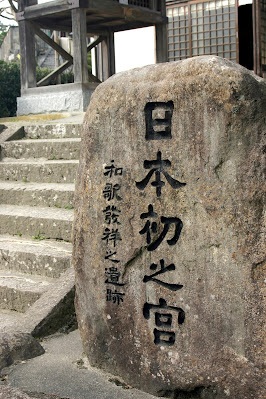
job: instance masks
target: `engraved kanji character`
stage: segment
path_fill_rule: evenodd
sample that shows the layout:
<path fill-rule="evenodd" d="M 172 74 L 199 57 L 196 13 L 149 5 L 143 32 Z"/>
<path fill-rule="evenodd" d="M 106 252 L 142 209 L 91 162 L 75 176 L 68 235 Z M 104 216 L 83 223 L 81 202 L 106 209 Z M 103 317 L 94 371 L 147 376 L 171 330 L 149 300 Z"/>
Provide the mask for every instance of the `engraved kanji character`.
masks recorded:
<path fill-rule="evenodd" d="M 105 268 L 105 274 L 107 278 L 105 281 L 106 284 L 110 284 L 118 286 L 123 286 L 126 284 L 120 283 L 119 284 L 119 279 L 121 274 L 120 273 L 116 267 L 111 267 L 109 268 Z"/>
<path fill-rule="evenodd" d="M 119 184 L 106 183 L 105 187 L 103 191 L 103 197 L 109 201 L 114 199 L 114 198 L 118 200 L 119 201 L 123 199 L 118 195 L 118 192 L 120 189 L 121 188 Z"/>
<path fill-rule="evenodd" d="M 112 205 L 113 206 L 108 205 L 103 211 L 103 212 L 105 215 L 105 222 L 110 225 L 112 223 L 120 224 L 119 220 L 118 222 L 119 213 L 121 212 L 117 207 Z"/>
<path fill-rule="evenodd" d="M 146 128 L 146 134 L 145 136 L 146 140 L 155 140 L 170 139 L 172 138 L 171 129 L 171 124 L 174 106 L 173 102 L 171 101 L 165 103 L 161 102 L 157 102 L 147 103 L 144 110 L 145 114 Z"/>
<path fill-rule="evenodd" d="M 112 250 L 107 250 L 106 253 L 105 259 L 108 260 L 109 260 L 114 263 L 118 263 L 121 261 L 116 259 L 111 259 L 111 257 L 117 254 L 116 250 L 115 252 L 110 251 Z"/>
<path fill-rule="evenodd" d="M 113 293 L 111 289 L 107 289 L 106 294 L 106 301 L 109 302 L 113 302 L 115 305 L 115 302 L 118 306 L 120 303 L 121 302 L 123 302 L 123 296 L 126 294 L 118 292 L 117 291 L 116 289 Z"/>
<path fill-rule="evenodd" d="M 171 291 L 175 291 L 179 290 L 183 288 L 183 285 L 177 284 L 167 283 L 160 280 L 156 278 L 155 277 L 161 274 L 163 274 L 169 271 L 174 271 L 175 269 L 175 265 L 171 264 L 165 267 L 165 263 L 163 259 L 161 259 L 160 262 L 160 270 L 150 275 L 145 275 L 142 282 L 146 283 L 150 281 L 156 282 L 157 283 L 162 286 L 171 290 Z M 153 263 L 150 267 L 150 270 L 157 270 L 157 264 Z"/>
<path fill-rule="evenodd" d="M 168 306 L 166 302 L 163 298 L 159 298 L 159 305 L 155 305 L 147 303 L 144 304 L 143 311 L 144 318 L 148 320 L 150 319 L 150 312 L 152 308 L 158 310 L 162 309 L 162 311 L 155 311 L 155 325 L 158 327 L 165 328 L 169 329 L 172 325 L 172 319 L 173 317 L 171 313 L 164 312 L 167 310 L 178 312 L 178 324 L 183 324 L 185 320 L 185 313 L 182 309 L 178 307 Z M 155 328 L 153 331 L 154 335 L 154 341 L 155 345 L 169 346 L 173 346 L 175 342 L 175 332 L 169 331 L 159 330 Z"/>
<path fill-rule="evenodd" d="M 147 234 L 146 239 L 147 244 L 149 244 L 147 248 L 148 251 L 152 251 L 156 249 L 161 243 L 167 234 L 171 225 L 175 225 L 175 229 L 174 236 L 169 240 L 167 240 L 168 245 L 175 245 L 179 238 L 183 227 L 183 223 L 179 218 L 175 217 L 165 217 L 163 216 L 160 218 L 161 222 L 164 226 L 163 230 L 159 236 L 155 241 L 151 243 L 151 231 L 153 234 L 157 233 L 158 227 L 157 222 L 152 222 L 152 223 L 148 220 L 145 225 L 143 229 L 138 232 L 142 235 L 146 233 Z M 141 219 L 152 218 L 156 218 L 158 214 L 153 211 L 153 206 L 150 204 L 148 207 L 148 213 L 142 213 L 140 216 Z"/>
<path fill-rule="evenodd" d="M 155 172 L 155 180 L 150 184 L 156 188 L 156 193 L 157 197 L 161 197 L 161 190 L 165 183 L 161 179 L 161 174 L 163 174 L 170 185 L 175 189 L 179 188 L 186 185 L 186 183 L 182 183 L 177 180 L 173 178 L 166 172 L 164 168 L 172 166 L 170 160 L 162 160 L 161 153 L 162 152 L 158 151 L 156 160 L 149 161 L 145 160 L 144 163 L 144 169 L 152 169 L 148 173 L 146 177 L 141 181 L 136 183 L 137 189 L 144 190 L 151 178 Z"/>
<path fill-rule="evenodd" d="M 109 241 L 113 241 L 113 246 L 116 247 L 116 241 L 121 241 L 122 239 L 120 234 L 118 230 L 119 229 L 114 229 L 110 230 L 109 228 L 106 228 L 103 234 L 102 240 L 106 240 L 106 241 L 108 245 Z"/>
<path fill-rule="evenodd" d="M 139 233 L 141 234 L 145 234 L 146 232 L 147 236 L 146 239 L 148 244 L 150 244 L 151 240 L 151 231 L 153 234 L 157 233 L 157 223 L 155 222 L 150 222 L 150 220 L 147 220 L 147 221 L 143 228 Z M 150 205 L 148 205 L 148 212 L 146 213 L 142 213 L 140 216 L 141 219 L 151 218 L 155 218 L 159 215 L 153 211 L 153 207 L 150 203 Z"/>
<path fill-rule="evenodd" d="M 115 176 L 119 175 L 121 176 L 123 172 L 123 168 L 118 168 L 115 166 L 114 165 L 114 160 L 111 160 L 111 163 L 113 163 L 109 166 L 105 166 L 105 170 L 104 175 L 110 177 L 110 179 L 113 175 L 114 174 Z"/>

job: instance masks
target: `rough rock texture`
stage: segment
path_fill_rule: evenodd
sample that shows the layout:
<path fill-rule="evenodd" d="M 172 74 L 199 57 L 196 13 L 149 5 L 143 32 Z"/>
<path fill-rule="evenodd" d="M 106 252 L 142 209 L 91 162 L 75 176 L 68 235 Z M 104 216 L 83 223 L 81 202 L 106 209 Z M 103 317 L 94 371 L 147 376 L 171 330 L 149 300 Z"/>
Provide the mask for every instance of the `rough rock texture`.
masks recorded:
<path fill-rule="evenodd" d="M 29 359 L 36 356 L 43 355 L 44 351 L 43 347 L 29 334 L 16 332 L 18 333 L 11 334 L 13 333 L 0 333 L 0 370 L 5 367 L 8 367 L 16 361 Z"/>
<path fill-rule="evenodd" d="M 17 389 L 10 387 L 11 386 L 0 385 L 0 399 L 68 399 L 66 398 L 61 398 L 57 395 L 52 394 L 52 395 L 41 393 L 23 392 Z"/>
<path fill-rule="evenodd" d="M 260 399 L 264 396 L 261 373 L 263 355 L 262 306 L 263 260 L 263 136 L 265 132 L 266 106 L 266 83 L 240 66 L 217 57 L 199 57 L 179 62 L 150 66 L 116 75 L 98 87 L 85 116 L 81 157 L 76 195 L 76 212 L 74 226 L 74 262 L 76 274 L 76 308 L 84 349 L 92 365 L 121 376 L 127 383 L 156 395 L 165 395 L 171 398 Z"/>

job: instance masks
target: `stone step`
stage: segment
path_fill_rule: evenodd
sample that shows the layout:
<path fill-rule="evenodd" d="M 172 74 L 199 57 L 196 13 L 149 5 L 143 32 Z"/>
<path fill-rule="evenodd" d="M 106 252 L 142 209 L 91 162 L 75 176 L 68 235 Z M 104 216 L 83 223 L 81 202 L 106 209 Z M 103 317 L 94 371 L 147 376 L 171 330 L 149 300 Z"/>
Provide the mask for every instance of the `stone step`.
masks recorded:
<path fill-rule="evenodd" d="M 25 312 L 44 292 L 48 290 L 49 286 L 54 283 L 54 279 L 51 279 L 37 276 L 27 275 L 19 273 L 14 273 L 0 270 L 0 297 L 1 309 L 7 309 L 14 310 L 20 312 Z"/>
<path fill-rule="evenodd" d="M 25 125 L 24 128 L 25 134 L 27 138 L 37 139 L 38 138 L 46 139 L 59 138 L 68 138 L 81 137 L 82 124 L 74 124 L 70 123 L 66 124 L 62 123 L 57 123 L 55 124 L 32 125 Z"/>
<path fill-rule="evenodd" d="M 15 326 L 20 326 L 23 321 L 24 315 L 24 313 L 23 313 L 8 309 L 1 309 L 0 307 L 0 321 L 1 319 L 0 328 L 0 336 L 2 332 L 3 333 L 8 332 L 10 331 L 12 326 L 17 325 Z"/>
<path fill-rule="evenodd" d="M 70 241 L 72 228 L 73 216 L 73 210 L 60 209 L 54 208 L 45 208 L 25 206 L 5 205 L 0 205 L 0 234 L 23 235 L 23 237 L 34 237 L 39 240 L 45 239 L 56 239 Z"/>
<path fill-rule="evenodd" d="M 74 183 L 76 178 L 77 169 L 79 161 L 77 160 L 62 160 L 52 161 L 34 160 L 30 161 L 20 160 L 11 160 L 8 158 L 4 158 L 0 163 L 0 180 L 21 181 L 39 182 L 46 183 Z"/>
<path fill-rule="evenodd" d="M 44 158 L 48 160 L 57 160 L 61 159 L 68 160 L 78 160 L 80 152 L 80 146 L 81 138 L 64 138 L 62 139 L 40 139 L 18 140 L 10 141 L 6 142 L 1 145 L 1 158 L 29 159 L 36 158 Z"/>
<path fill-rule="evenodd" d="M 52 207 L 65 208 L 69 209 L 74 207 L 74 196 L 75 184 L 42 183 L 18 182 L 10 181 L 0 181 L 0 203 L 13 205 L 20 204 L 35 206 L 45 206 Z"/>
<path fill-rule="evenodd" d="M 52 278 L 57 278 L 71 266 L 72 248 L 72 244 L 64 242 L 60 242 L 51 240 L 45 240 L 39 241 L 26 239 L 22 237 L 16 237 L 8 235 L 2 235 L 0 238 L 0 270 L 4 270 L 23 273 L 46 276 Z"/>

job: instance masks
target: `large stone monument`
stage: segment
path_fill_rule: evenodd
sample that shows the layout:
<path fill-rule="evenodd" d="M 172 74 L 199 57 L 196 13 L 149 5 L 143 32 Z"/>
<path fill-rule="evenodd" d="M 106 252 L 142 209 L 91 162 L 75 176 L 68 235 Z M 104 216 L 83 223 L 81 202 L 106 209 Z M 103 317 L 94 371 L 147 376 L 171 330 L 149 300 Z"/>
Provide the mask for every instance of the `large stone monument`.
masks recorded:
<path fill-rule="evenodd" d="M 263 356 L 262 310 L 263 256 L 263 135 L 265 131 L 266 107 L 266 85 L 264 81 L 240 66 L 217 57 L 199 57 L 183 61 L 151 66 L 115 75 L 97 88 L 85 117 L 81 158 L 77 184 L 74 235 L 74 261 L 76 273 L 76 304 L 79 326 L 85 351 L 92 365 L 119 376 L 127 383 L 153 394 L 170 398 L 241 399 L 260 399 L 264 396 L 261 371 Z"/>

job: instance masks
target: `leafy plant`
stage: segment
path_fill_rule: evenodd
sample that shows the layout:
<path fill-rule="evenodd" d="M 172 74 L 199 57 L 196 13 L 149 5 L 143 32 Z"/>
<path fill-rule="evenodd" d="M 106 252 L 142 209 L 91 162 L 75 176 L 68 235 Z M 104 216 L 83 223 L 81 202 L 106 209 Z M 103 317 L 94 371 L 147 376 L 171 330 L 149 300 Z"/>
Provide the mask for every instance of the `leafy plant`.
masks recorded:
<path fill-rule="evenodd" d="M 40 241 L 40 240 L 44 240 L 45 238 L 45 237 L 43 234 L 42 236 L 39 229 L 37 233 L 34 237 L 33 235 L 33 239 Z"/>
<path fill-rule="evenodd" d="M 14 62 L 10 63 L 0 60 L 0 117 L 8 117 L 16 115 L 16 110 L 17 106 L 16 102 L 16 98 L 20 96 L 20 69 L 19 64 Z"/>

